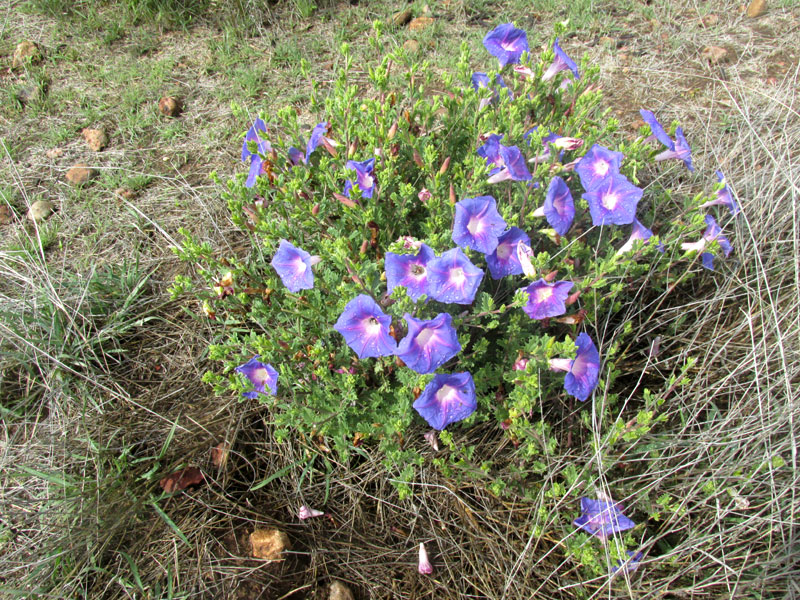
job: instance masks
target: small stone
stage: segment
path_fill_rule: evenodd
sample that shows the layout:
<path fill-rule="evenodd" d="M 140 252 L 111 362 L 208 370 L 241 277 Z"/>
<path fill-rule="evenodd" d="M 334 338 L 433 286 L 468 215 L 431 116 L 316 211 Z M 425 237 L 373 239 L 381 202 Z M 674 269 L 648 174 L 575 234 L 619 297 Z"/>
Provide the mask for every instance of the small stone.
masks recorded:
<path fill-rule="evenodd" d="M 252 557 L 268 560 L 280 560 L 284 551 L 289 549 L 291 545 L 288 536 L 285 532 L 275 529 L 256 529 L 250 536 L 250 541 L 252 548 Z"/>
<path fill-rule="evenodd" d="M 14 220 L 14 213 L 8 205 L 2 204 L 4 205 L 0 205 L 0 225 L 4 225 L 10 223 Z"/>
<path fill-rule="evenodd" d="M 766 0 L 752 0 L 747 8 L 746 12 L 747 16 L 751 18 L 755 18 L 760 16 L 764 14 L 766 10 Z"/>
<path fill-rule="evenodd" d="M 410 39 L 404 42 L 403 47 L 408 53 L 416 53 L 419 49 L 420 45 L 416 40 Z"/>
<path fill-rule="evenodd" d="M 35 64 L 41 61 L 42 55 L 37 44 L 28 40 L 24 40 L 17 45 L 14 51 L 12 61 L 12 68 L 16 69 L 27 63 Z"/>
<path fill-rule="evenodd" d="M 42 91 L 40 87 L 35 85 L 29 85 L 17 89 L 14 95 L 18 102 L 23 106 L 25 106 L 31 103 L 43 99 Z"/>
<path fill-rule="evenodd" d="M 434 23 L 434 19 L 431 17 L 418 17 L 409 22 L 408 28 L 412 31 L 421 31 L 427 28 Z"/>
<path fill-rule="evenodd" d="M 709 14 L 701 18 L 701 23 L 706 27 L 711 27 L 715 25 L 719 22 L 719 17 L 715 14 Z"/>
<path fill-rule="evenodd" d="M 94 169 L 85 164 L 81 163 L 74 166 L 67 171 L 66 178 L 68 182 L 74 185 L 80 185 L 89 181 L 96 173 Z"/>
<path fill-rule="evenodd" d="M 331 583 L 329 587 L 328 600 L 355 600 L 350 588 L 340 581 L 336 580 Z"/>
<path fill-rule="evenodd" d="M 175 117 L 179 116 L 182 110 L 182 103 L 178 98 L 164 96 L 159 101 L 159 110 L 164 116 L 171 117 Z"/>
<path fill-rule="evenodd" d="M 136 192 L 127 188 L 121 187 L 115 190 L 114 193 L 117 196 L 122 198 L 126 200 L 130 200 L 136 197 Z"/>
<path fill-rule="evenodd" d="M 54 148 L 47 151 L 46 152 L 46 157 L 52 160 L 58 158 L 63 155 L 64 151 L 63 149 L 59 148 Z"/>
<path fill-rule="evenodd" d="M 30 207 L 27 213 L 27 218 L 33 222 L 38 222 L 48 217 L 53 212 L 54 206 L 50 201 L 40 200 L 33 203 Z"/>
<path fill-rule="evenodd" d="M 394 14 L 392 18 L 392 23 L 397 26 L 402 26 L 409 22 L 412 18 L 412 9 L 405 9 L 407 10 L 400 11 Z"/>
<path fill-rule="evenodd" d="M 105 148 L 107 141 L 106 133 L 101 129 L 83 128 L 82 134 L 87 144 L 91 150 L 98 152 Z"/>
<path fill-rule="evenodd" d="M 702 56 L 711 62 L 714 63 L 728 62 L 731 58 L 731 53 L 727 48 L 716 46 L 706 46 L 701 53 Z"/>

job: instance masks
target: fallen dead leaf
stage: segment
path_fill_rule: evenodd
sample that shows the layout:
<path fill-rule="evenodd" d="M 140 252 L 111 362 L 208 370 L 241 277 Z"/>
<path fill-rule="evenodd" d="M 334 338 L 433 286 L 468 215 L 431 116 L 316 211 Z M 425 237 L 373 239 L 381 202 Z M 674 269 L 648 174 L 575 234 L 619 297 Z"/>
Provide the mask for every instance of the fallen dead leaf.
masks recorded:
<path fill-rule="evenodd" d="M 210 450 L 212 463 L 217 469 L 224 469 L 227 463 L 231 446 L 226 442 L 222 442 Z"/>
<path fill-rule="evenodd" d="M 201 485 L 205 482 L 205 478 L 201 470 L 196 467 L 187 467 L 162 478 L 158 483 L 166 493 L 171 493 L 184 490 L 189 487 Z"/>
<path fill-rule="evenodd" d="M 4 225 L 10 223 L 14 220 L 14 213 L 8 205 L 0 205 L 0 225 Z"/>

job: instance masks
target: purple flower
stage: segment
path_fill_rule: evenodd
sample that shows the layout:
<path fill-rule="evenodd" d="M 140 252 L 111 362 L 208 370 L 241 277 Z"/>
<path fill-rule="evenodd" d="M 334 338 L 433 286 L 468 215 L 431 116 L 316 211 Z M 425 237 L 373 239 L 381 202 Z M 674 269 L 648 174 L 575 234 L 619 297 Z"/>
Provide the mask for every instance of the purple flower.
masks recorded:
<path fill-rule="evenodd" d="M 574 283 L 570 281 L 558 281 L 554 283 L 548 283 L 543 278 L 533 282 L 523 289 L 528 295 L 528 301 L 523 308 L 524 312 L 532 319 L 538 320 L 550 317 L 560 316 L 566 312 L 565 302 Z"/>
<path fill-rule="evenodd" d="M 319 261 L 319 257 L 313 257 L 308 253 L 296 247 L 282 238 L 277 251 L 272 259 L 271 264 L 275 269 L 284 285 L 288 288 L 290 292 L 296 293 L 303 289 L 312 289 L 314 285 L 312 266 Z"/>
<path fill-rule="evenodd" d="M 501 169 L 490 176 L 487 183 L 494 183 L 510 179 L 517 181 L 524 181 L 531 180 L 532 176 L 527 167 L 525 159 L 517 146 L 505 146 L 499 143 L 499 154 L 503 165 Z"/>
<path fill-rule="evenodd" d="M 719 183 L 725 184 L 723 187 L 716 192 L 717 198 L 701 205 L 700 208 L 703 208 L 716 205 L 722 205 L 727 206 L 733 216 L 736 216 L 740 211 L 738 204 L 733 196 L 725 183 L 725 177 L 721 171 L 717 170 L 716 173 Z"/>
<path fill-rule="evenodd" d="M 581 183 L 585 190 L 590 191 L 599 186 L 608 176 L 619 173 L 621 162 L 624 157 L 623 153 L 614 151 L 600 145 L 594 144 L 580 161 L 575 168 L 580 178 Z"/>
<path fill-rule="evenodd" d="M 388 251 L 385 256 L 385 266 L 388 294 L 398 286 L 404 286 L 409 297 L 415 301 L 424 294 L 428 294 L 427 275 L 427 264 L 436 257 L 433 251 L 427 244 L 421 243 L 416 254 L 396 254 Z"/>
<path fill-rule="evenodd" d="M 513 93 L 507 87 L 501 75 L 497 74 L 495 78 L 495 85 L 491 98 L 482 98 L 479 104 L 479 109 L 481 110 L 491 103 L 496 103 L 499 99 L 499 88 L 507 89 L 508 97 L 513 100 Z M 477 92 L 482 88 L 490 88 L 490 81 L 487 74 L 479 72 L 475 72 L 471 78 L 471 82 L 473 89 Z"/>
<path fill-rule="evenodd" d="M 277 395 L 277 390 L 278 372 L 269 364 L 263 363 L 258 360 L 260 356 L 256 355 L 246 363 L 235 368 L 235 371 L 244 375 L 253 384 L 253 391 L 242 392 L 242 397 L 250 399 L 256 399 L 260 393 L 266 395 Z"/>
<path fill-rule="evenodd" d="M 631 184 L 625 176 L 618 174 L 611 174 L 593 189 L 584 193 L 582 197 L 588 202 L 593 223 L 595 226 L 612 224 L 619 225 L 632 223 L 635 216 L 637 205 L 643 194 L 643 190 Z"/>
<path fill-rule="evenodd" d="M 350 160 L 345 165 L 347 169 L 355 170 L 357 175 L 356 183 L 361 191 L 362 198 L 372 198 L 375 184 L 375 180 L 373 174 L 375 159 L 372 158 L 361 162 Z M 345 182 L 344 195 L 350 198 L 350 192 L 355 184 L 350 179 Z"/>
<path fill-rule="evenodd" d="M 498 26 L 487 34 L 484 38 L 483 43 L 489 53 L 498 58 L 501 67 L 511 64 L 518 63 L 523 52 L 527 52 L 529 48 L 525 31 L 516 28 L 510 23 L 506 23 Z"/>
<path fill-rule="evenodd" d="M 417 319 L 406 313 L 403 317 L 407 324 L 408 331 L 405 337 L 399 343 L 396 354 L 410 369 L 422 374 L 431 373 L 460 352 L 461 346 L 458 340 L 456 331 L 452 325 L 452 316 L 446 313 L 441 313 L 431 320 L 426 321 Z"/>
<path fill-rule="evenodd" d="M 428 281 L 429 293 L 432 298 L 444 303 L 471 304 L 475 297 L 476 293 L 484 274 L 482 270 L 472 264 L 460 248 L 454 248 L 447 251 L 440 257 L 428 262 Z"/>
<path fill-rule="evenodd" d="M 263 164 L 263 160 L 262 155 L 265 155 L 272 150 L 271 145 L 266 139 L 262 139 L 267 132 L 265 122 L 257 117 L 253 124 L 246 134 L 243 144 L 241 159 L 244 163 L 250 160 L 250 167 L 245 186 L 249 188 L 254 187 L 257 177 L 261 172 Z M 256 142 L 257 149 L 255 153 L 250 151 L 248 142 Z"/>
<path fill-rule="evenodd" d="M 325 136 L 329 128 L 329 124 L 326 122 L 320 122 L 313 129 L 310 137 L 306 146 L 306 150 L 304 160 L 303 162 L 307 163 L 311 155 L 322 142 L 329 141 Z"/>
<path fill-rule="evenodd" d="M 477 403 L 473 378 L 469 372 L 460 372 L 462 373 L 436 375 L 413 404 L 414 409 L 421 415 L 430 426 L 437 430 L 442 430 L 450 424 L 464 419 L 471 415 L 477 408 Z"/>
<path fill-rule="evenodd" d="M 574 521 L 574 525 L 603 540 L 614 534 L 634 527 L 635 523 L 623 514 L 620 505 L 617 503 L 600 500 L 592 500 L 586 497 L 581 497 L 581 516 Z"/>
<path fill-rule="evenodd" d="M 612 566 L 612 573 L 615 573 L 621 569 L 623 573 L 631 573 L 637 570 L 644 554 L 641 552 L 626 551 L 626 553 L 629 558 L 626 560 L 618 560 L 615 566 Z"/>
<path fill-rule="evenodd" d="M 554 177 L 549 184 L 543 209 L 543 212 L 550 226 L 560 235 L 565 235 L 571 226 L 575 213 L 575 209 L 573 199 L 569 188 L 564 180 L 560 177 Z"/>
<path fill-rule="evenodd" d="M 567 371 L 564 383 L 565 391 L 582 401 L 586 400 L 598 383 L 599 377 L 600 358 L 597 349 L 588 334 L 581 332 L 575 341 L 577 351 L 575 359 L 550 359 L 550 369 Z"/>
<path fill-rule="evenodd" d="M 681 127 L 676 128 L 676 139 L 673 141 L 669 136 L 651 111 L 641 109 L 640 114 L 645 122 L 650 126 L 652 135 L 663 145 L 668 149 L 655 156 L 655 160 L 659 161 L 671 159 L 679 159 L 683 161 L 690 172 L 694 172 L 691 156 L 691 150 L 685 137 Z"/>
<path fill-rule="evenodd" d="M 632 232 L 630 237 L 624 245 L 620 247 L 616 254 L 620 254 L 628 252 L 633 248 L 634 241 L 638 240 L 647 241 L 653 235 L 652 231 L 639 222 L 637 219 L 633 219 L 633 225 Z M 664 252 L 663 247 L 659 247 L 659 251 Z"/>
<path fill-rule="evenodd" d="M 568 57 L 564 51 L 560 47 L 558 43 L 558 38 L 555 39 L 553 46 L 553 50 L 555 54 L 553 62 L 542 76 L 543 81 L 547 81 L 551 79 L 559 72 L 567 69 L 571 70 L 576 79 L 580 78 L 578 69 L 576 63 Z"/>
<path fill-rule="evenodd" d="M 494 251 L 486 256 L 487 265 L 493 279 L 498 280 L 505 276 L 519 274 L 523 274 L 523 269 L 517 256 L 517 245 L 521 242 L 527 245 L 530 245 L 530 238 L 524 231 L 516 227 L 511 227 L 508 231 L 504 232 L 498 239 L 498 244 Z"/>
<path fill-rule="evenodd" d="M 357 354 L 360 359 L 374 357 L 393 355 L 397 348 L 396 340 L 390 336 L 391 317 L 383 313 L 377 303 L 369 296 L 361 294 L 348 303 L 333 328 L 344 337 L 347 344 Z"/>
<path fill-rule="evenodd" d="M 497 246 L 499 237 L 506 228 L 506 224 L 496 207 L 496 200 L 491 196 L 480 196 L 473 198 L 466 198 L 458 202 L 455 206 L 455 215 L 452 236 L 453 241 L 460 246 L 465 246 L 486 254 L 493 252 Z"/>
<path fill-rule="evenodd" d="M 288 149 L 288 156 L 292 166 L 295 166 L 306 162 L 303 153 L 298 149 L 293 146 Z"/>
<path fill-rule="evenodd" d="M 700 240 L 694 243 L 683 243 L 681 246 L 684 251 L 702 251 L 707 244 L 716 240 L 719 244 L 726 258 L 732 251 L 732 246 L 728 238 L 721 234 L 721 229 L 711 215 L 706 215 L 705 220 L 707 227 Z M 705 269 L 714 270 L 713 260 L 715 256 L 709 252 L 703 252 L 701 256 L 702 263 Z"/>

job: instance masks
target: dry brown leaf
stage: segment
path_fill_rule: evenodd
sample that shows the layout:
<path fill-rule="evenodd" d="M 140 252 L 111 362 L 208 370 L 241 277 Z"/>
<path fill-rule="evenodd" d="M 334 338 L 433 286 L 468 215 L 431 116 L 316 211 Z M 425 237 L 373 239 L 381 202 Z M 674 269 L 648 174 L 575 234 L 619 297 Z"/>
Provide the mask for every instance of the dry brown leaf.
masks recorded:
<path fill-rule="evenodd" d="M 201 470 L 196 467 L 187 467 L 162 478 L 158 483 L 166 493 L 171 493 L 184 490 L 189 487 L 204 484 L 205 478 Z"/>

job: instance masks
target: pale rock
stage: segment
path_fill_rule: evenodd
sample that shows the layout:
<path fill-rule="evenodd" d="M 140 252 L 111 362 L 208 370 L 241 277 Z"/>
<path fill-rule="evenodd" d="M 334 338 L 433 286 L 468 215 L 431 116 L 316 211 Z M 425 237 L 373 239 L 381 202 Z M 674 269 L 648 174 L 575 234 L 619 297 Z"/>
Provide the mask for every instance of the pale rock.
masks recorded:
<path fill-rule="evenodd" d="M 431 17 L 426 17 L 418 17 L 414 19 L 410 22 L 408 26 L 411 31 L 421 31 L 427 28 L 434 23 L 434 19 Z"/>
<path fill-rule="evenodd" d="M 412 54 L 418 52 L 420 45 L 416 40 L 410 39 L 404 42 L 403 47 L 407 52 Z"/>
<path fill-rule="evenodd" d="M 38 222 L 47 218 L 53 212 L 54 206 L 51 202 L 44 200 L 38 200 L 31 205 L 26 215 L 29 220 L 33 222 Z"/>
<path fill-rule="evenodd" d="M 394 14 L 392 18 L 392 23 L 397 26 L 402 26 L 409 22 L 412 18 L 412 13 L 411 9 L 405 9 Z"/>
<path fill-rule="evenodd" d="M 286 533 L 277 529 L 256 529 L 250 535 L 250 540 L 253 557 L 268 560 L 278 560 L 283 558 L 283 553 L 291 547 L 290 541 Z"/>
<path fill-rule="evenodd" d="M 747 16 L 751 18 L 755 18 L 763 15 L 766 11 L 766 0 L 752 0 L 747 8 L 746 12 Z"/>
<path fill-rule="evenodd" d="M 340 581 L 336 580 L 331 583 L 329 587 L 328 600 L 355 600 L 350 588 Z"/>
<path fill-rule="evenodd" d="M 41 61 L 42 57 L 41 51 L 36 43 L 28 40 L 24 40 L 17 45 L 14 51 L 12 59 L 12 68 L 15 69 L 21 67 L 28 62 L 35 64 Z"/>

